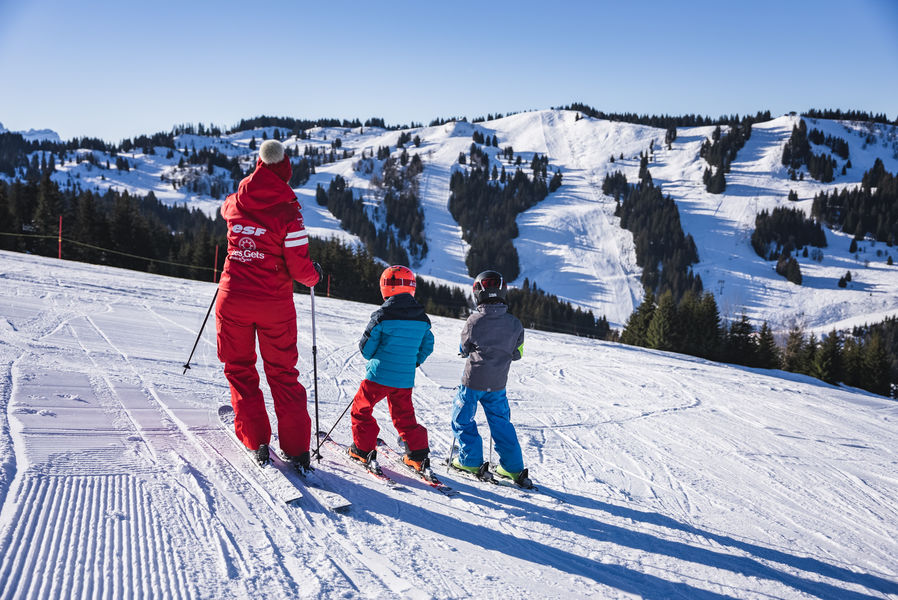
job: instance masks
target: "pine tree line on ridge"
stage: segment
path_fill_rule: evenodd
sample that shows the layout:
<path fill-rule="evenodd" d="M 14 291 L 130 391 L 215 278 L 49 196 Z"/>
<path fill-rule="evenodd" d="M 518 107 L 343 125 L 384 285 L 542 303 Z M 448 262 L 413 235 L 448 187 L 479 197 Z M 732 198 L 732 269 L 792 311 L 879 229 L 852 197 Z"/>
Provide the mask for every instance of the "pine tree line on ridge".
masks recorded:
<path fill-rule="evenodd" d="M 721 125 L 738 126 L 748 118 L 753 122 L 759 122 L 771 120 L 771 111 L 760 111 L 752 117 L 741 117 L 737 115 L 726 115 L 716 118 L 693 114 L 675 116 L 667 115 L 639 115 L 635 113 L 607 113 L 594 108 L 583 103 L 575 102 L 561 109 L 580 112 L 590 117 L 598 119 L 630 123 L 666 129 L 681 127 L 693 127 L 715 125 Z"/>
<path fill-rule="evenodd" d="M 801 114 L 805 117 L 833 120 L 840 120 L 857 121 L 886 124 L 887 125 L 898 125 L 898 118 L 891 122 L 884 113 L 876 114 L 869 113 L 865 111 L 851 110 L 843 111 L 840 109 L 811 109 Z"/>

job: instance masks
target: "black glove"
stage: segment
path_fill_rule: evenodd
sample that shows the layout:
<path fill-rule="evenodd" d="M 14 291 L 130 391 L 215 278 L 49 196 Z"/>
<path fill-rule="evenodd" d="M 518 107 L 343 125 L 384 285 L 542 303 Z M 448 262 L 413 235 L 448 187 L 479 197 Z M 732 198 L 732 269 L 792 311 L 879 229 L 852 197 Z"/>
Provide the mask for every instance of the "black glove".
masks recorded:
<path fill-rule="evenodd" d="M 324 280 L 324 273 L 322 268 L 321 265 L 317 262 L 313 261 L 313 267 L 317 273 L 319 277 L 319 282 Z"/>

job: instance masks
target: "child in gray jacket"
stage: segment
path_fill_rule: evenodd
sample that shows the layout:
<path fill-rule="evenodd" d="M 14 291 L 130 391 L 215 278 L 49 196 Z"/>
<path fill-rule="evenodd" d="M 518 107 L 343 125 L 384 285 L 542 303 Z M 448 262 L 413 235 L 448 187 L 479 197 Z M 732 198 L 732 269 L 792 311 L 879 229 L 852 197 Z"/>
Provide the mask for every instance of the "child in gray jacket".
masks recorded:
<path fill-rule="evenodd" d="M 513 480 L 522 487 L 532 486 L 524 466 L 521 448 L 513 425 L 510 420 L 510 411 L 505 388 L 511 361 L 521 359 L 523 351 L 524 329 L 519 320 L 508 312 L 506 303 L 507 285 L 502 275 L 495 271 L 485 271 L 476 277 L 473 287 L 477 311 L 468 318 L 461 335 L 460 355 L 467 358 L 464 373 L 453 404 L 452 427 L 459 449 L 458 456 L 452 459 L 451 467 L 473 473 L 482 478 L 489 477 L 487 469 L 489 465 L 483 461 L 482 439 L 478 432 L 474 419 L 478 403 L 482 405 L 499 457 L 496 474 Z"/>

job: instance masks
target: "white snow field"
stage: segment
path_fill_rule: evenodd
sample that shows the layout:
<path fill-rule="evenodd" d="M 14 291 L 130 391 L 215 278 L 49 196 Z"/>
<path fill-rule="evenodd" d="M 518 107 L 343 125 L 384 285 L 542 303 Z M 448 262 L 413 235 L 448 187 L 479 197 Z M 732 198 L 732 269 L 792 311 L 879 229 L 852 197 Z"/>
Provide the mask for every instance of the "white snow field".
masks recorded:
<path fill-rule="evenodd" d="M 215 285 L 0 251 L 0 598 L 496 598 L 869 599 L 898 598 L 898 403 L 784 372 L 755 370 L 569 336 L 528 331 L 524 359 L 512 365 L 508 388 L 513 416 L 533 478 L 565 500 L 477 483 L 436 469 L 461 494 L 451 499 L 398 472 L 404 490 L 387 489 L 327 451 L 318 471 L 354 504 L 347 514 L 329 513 L 307 495 L 295 506 L 279 503 L 266 489 L 259 471 L 218 425 L 217 408 L 230 397 L 216 354 L 214 314 L 207 324 L 187 375 L 181 371 L 214 292 Z M 321 427 L 330 427 L 350 401 L 365 371 L 356 343 L 374 306 L 318 297 L 316 303 Z M 435 462 L 446 457 L 450 443 L 449 410 L 462 367 L 456 348 L 462 321 L 434 317 L 435 351 L 419 372 L 414 395 L 419 419 L 428 428 Z M 301 381 L 312 390 L 309 297 L 297 296 Z M 375 411 L 387 440 L 396 438 L 383 403 Z M 347 416 L 334 431 L 338 441 L 351 439 Z"/>
<path fill-rule="evenodd" d="M 861 240 L 857 253 L 848 252 L 853 232 L 826 232 L 828 244 L 817 258 L 798 256 L 804 281 L 799 287 L 774 272 L 774 263 L 759 258 L 749 243 L 757 213 L 780 206 L 798 207 L 809 215 L 814 193 L 857 186 L 878 157 L 889 172 L 898 173 L 898 127 L 867 123 L 805 118 L 808 127 L 844 139 L 850 147 L 851 168 L 840 174 L 845 161 L 839 158 L 835 181 L 824 185 L 809 178 L 793 182 L 781 161 L 783 148 L 800 116 L 787 115 L 753 125 L 753 135 L 731 166 L 726 192 L 716 196 L 705 191 L 701 175 L 708 165 L 698 152 L 703 141 L 711 136 L 714 127 L 680 128 L 670 150 L 664 145 L 665 129 L 583 117 L 568 110 L 539 110 L 478 123 L 456 122 L 404 130 L 421 145 L 406 144 L 409 154 L 419 154 L 425 167 L 418 184 L 430 254 L 411 265 L 420 275 L 436 282 L 468 287 L 471 281 L 464 262 L 468 247 L 459 226 L 448 211 L 449 183 L 460 153 L 469 152 L 474 131 L 497 139 L 497 147 L 482 146 L 493 164 L 513 175 L 515 167 L 500 155 L 510 145 L 529 177 L 533 155 L 549 156 L 548 176 L 559 170 L 563 173 L 563 187 L 518 217 L 519 237 L 513 240 L 520 256 L 521 274 L 515 285 L 527 278 L 545 290 L 608 319 L 612 326 L 620 329 L 644 296 L 631 233 L 620 228 L 613 199 L 601 193 L 604 175 L 620 170 L 635 184 L 642 151 L 650 156 L 649 169 L 656 184 L 677 202 L 684 231 L 696 240 L 700 261 L 693 269 L 701 276 L 705 290 L 714 293 L 723 318 L 737 319 L 744 313 L 757 325 L 766 320 L 779 334 L 796 325 L 817 334 L 880 320 L 898 314 L 898 264 L 887 266 L 889 255 L 898 263 L 898 251 L 881 243 Z M 316 185 L 327 187 L 336 174 L 343 176 L 356 195 L 365 198 L 372 220 L 384 227 L 382 195 L 371 182 L 384 163 L 374 159 L 372 173 L 354 169 L 363 153 L 370 157 L 379 147 L 389 146 L 394 157 L 400 156 L 396 145 L 401 132 L 381 128 L 309 128 L 308 139 L 285 138 L 285 144 L 302 152 L 307 146 L 330 152 L 338 137 L 341 143 L 335 162 L 319 166 L 306 184 L 296 189 L 311 234 L 357 243 L 357 237 L 340 229 L 339 221 L 314 201 Z M 114 157 L 94 151 L 99 167 L 69 156 L 53 176 L 61 185 L 103 190 L 111 187 L 143 195 L 152 191 L 161 202 L 187 204 L 214 215 L 222 200 L 190 192 L 188 186 L 174 187 L 172 180 L 188 181 L 197 175 L 177 168 L 181 155 L 160 147 L 148 155 L 141 149 L 119 154 L 134 166 L 129 172 L 116 170 Z M 254 163 L 250 140 L 275 136 L 275 126 L 235 133 L 221 138 L 193 135 L 176 136 L 178 149 L 214 149 L 228 156 L 240 156 L 245 169 Z M 850 270 L 852 282 L 842 290 L 836 283 Z M 213 176 L 229 182 L 225 169 L 215 167 Z M 832 153 L 828 147 L 812 145 L 814 153 Z M 790 189 L 797 193 L 799 202 L 787 201 Z M 355 154 L 342 159 L 343 149 Z"/>

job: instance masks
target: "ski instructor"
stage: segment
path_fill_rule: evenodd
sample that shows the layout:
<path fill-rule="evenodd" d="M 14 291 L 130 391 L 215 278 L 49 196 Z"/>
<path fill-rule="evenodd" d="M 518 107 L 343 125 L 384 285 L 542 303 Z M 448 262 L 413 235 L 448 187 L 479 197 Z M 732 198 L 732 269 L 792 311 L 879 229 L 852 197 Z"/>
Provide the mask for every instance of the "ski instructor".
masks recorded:
<path fill-rule="evenodd" d="M 296 196 L 288 184 L 292 167 L 283 145 L 274 139 L 262 143 L 254 172 L 240 182 L 237 192 L 226 197 L 220 212 L 227 223 L 228 250 L 220 282 L 216 306 L 217 351 L 230 387 L 236 434 L 261 465 L 268 464 L 271 428 L 256 368 L 256 336 L 259 345 L 278 423 L 279 444 L 282 451 L 296 467 L 309 470 L 311 423 L 308 411 L 306 390 L 298 381 L 297 323 L 293 295 L 293 279 L 312 288 L 321 278 L 321 267 L 310 260 L 307 234 Z"/>

